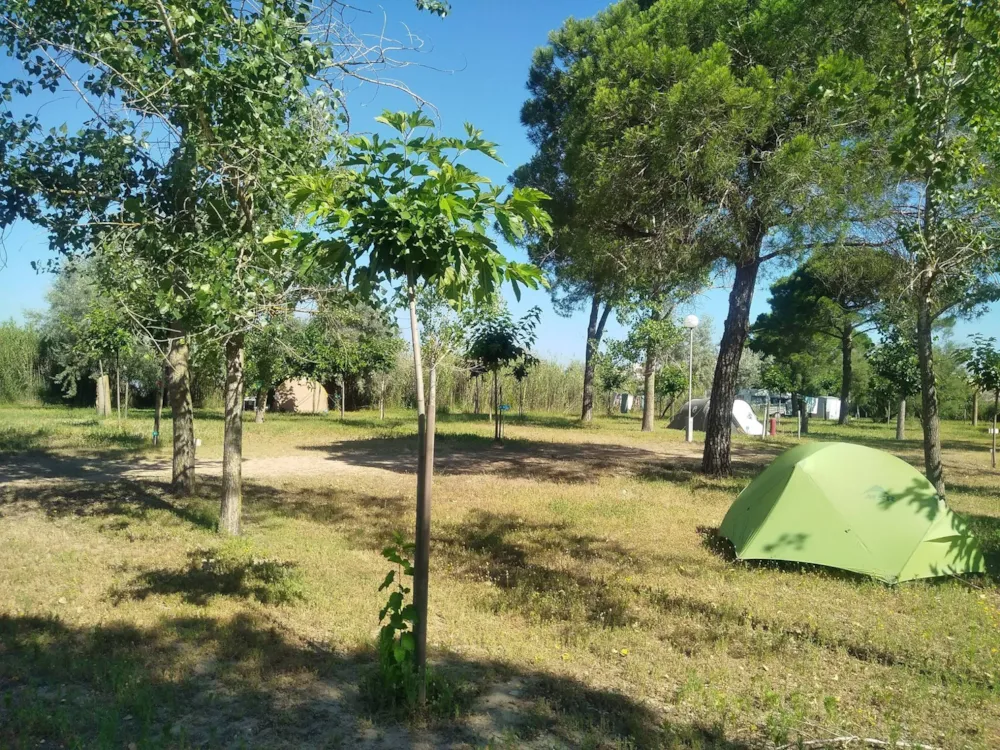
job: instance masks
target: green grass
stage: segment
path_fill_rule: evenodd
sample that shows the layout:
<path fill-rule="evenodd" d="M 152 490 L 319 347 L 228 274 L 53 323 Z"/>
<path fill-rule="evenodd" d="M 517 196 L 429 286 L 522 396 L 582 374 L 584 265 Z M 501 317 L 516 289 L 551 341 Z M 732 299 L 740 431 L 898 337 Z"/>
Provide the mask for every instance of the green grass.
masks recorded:
<path fill-rule="evenodd" d="M 802 740 L 852 735 L 954 748 L 993 748 L 1000 744 L 1000 594 L 996 574 L 964 580 L 948 579 L 890 587 L 862 578 L 802 566 L 748 565 L 728 561 L 713 533 L 736 493 L 780 450 L 796 442 L 788 423 L 776 441 L 736 438 L 734 478 L 716 481 L 697 474 L 699 445 L 686 446 L 679 431 L 641 433 L 635 417 L 599 418 L 592 428 L 555 414 L 509 420 L 505 446 L 494 446 L 486 416 L 442 415 L 434 497 L 430 645 L 434 667 L 461 695 L 448 715 L 415 725 L 372 709 L 360 687 L 370 683 L 385 563 L 378 553 L 398 528 L 412 534 L 415 436 L 412 414 L 296 417 L 270 414 L 265 425 L 246 424 L 245 539 L 225 542 L 214 534 L 218 478 L 205 469 L 199 498 L 173 499 L 159 479 L 129 476 L 134 464 L 162 466 L 169 460 L 169 424 L 161 448 L 150 445 L 151 413 L 133 410 L 127 423 L 95 420 L 90 411 L 50 408 L 0 409 L 0 530 L 0 747 L 156 748 L 191 747 L 397 747 L 417 743 L 478 747 L 674 747 L 767 748 Z M 995 568 L 1000 547 L 1000 474 L 990 470 L 986 430 L 949 422 L 943 426 L 950 505 L 969 516 Z M 919 425 L 910 423 L 908 442 L 892 441 L 894 427 L 863 422 L 844 428 L 814 421 L 809 439 L 845 439 L 882 447 L 920 465 Z M 198 415 L 199 458 L 210 464 L 221 456 L 222 421 L 213 412 Z"/>

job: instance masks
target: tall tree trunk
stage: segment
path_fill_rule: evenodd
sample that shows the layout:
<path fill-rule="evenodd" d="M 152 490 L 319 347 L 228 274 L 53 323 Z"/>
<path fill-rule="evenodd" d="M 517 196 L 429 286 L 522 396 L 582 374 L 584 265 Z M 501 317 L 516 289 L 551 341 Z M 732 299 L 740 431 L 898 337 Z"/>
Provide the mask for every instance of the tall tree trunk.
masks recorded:
<path fill-rule="evenodd" d="M 646 432 L 650 432 L 654 430 L 655 408 L 655 354 L 650 347 L 646 353 L 646 357 L 644 367 L 644 396 L 643 413 L 641 431 Z"/>
<path fill-rule="evenodd" d="M 850 416 L 849 414 L 851 391 L 853 383 L 853 326 L 846 325 L 842 333 L 841 345 L 842 351 L 842 383 L 840 396 L 841 400 L 838 424 L 843 425 L 848 424 Z"/>
<path fill-rule="evenodd" d="M 800 410 L 801 434 L 809 435 L 810 408 L 808 402 L 807 397 L 804 396 L 800 396 Z"/>
<path fill-rule="evenodd" d="M 979 392 L 977 388 L 973 393 L 972 406 L 972 426 L 974 427 L 978 426 L 979 398 Z"/>
<path fill-rule="evenodd" d="M 265 422 L 266 405 L 268 392 L 266 388 L 261 388 L 257 390 L 255 400 L 255 423 L 260 424 Z"/>
<path fill-rule="evenodd" d="M 998 411 L 1000 411 L 1000 391 L 995 391 L 994 407 L 992 419 L 992 430 L 991 435 L 992 439 L 991 458 L 991 467 L 996 470 L 997 462 L 997 433 Z"/>
<path fill-rule="evenodd" d="M 340 402 L 340 409 L 339 407 L 341 421 L 343 421 L 345 413 L 345 399 L 346 391 L 344 378 L 342 377 L 339 382 Z"/>
<path fill-rule="evenodd" d="M 219 528 L 222 533 L 236 535 L 240 533 L 242 509 L 242 419 L 244 395 L 244 351 L 242 334 L 230 338 L 225 344 L 226 366 L 222 492 Z"/>
<path fill-rule="evenodd" d="M 116 391 L 116 407 L 118 426 L 121 427 L 122 411 L 121 400 L 120 358 L 118 353 L 116 353 L 115 375 Z"/>
<path fill-rule="evenodd" d="M 713 381 L 706 427 L 706 438 L 702 468 L 703 472 L 712 476 L 729 476 L 731 472 L 731 438 L 732 410 L 735 399 L 740 360 L 749 328 L 750 308 L 759 267 L 759 253 L 755 253 L 754 260 L 736 267 L 734 284 L 729 299 L 729 311 L 725 325 Z"/>
<path fill-rule="evenodd" d="M 610 303 L 606 304 L 602 313 L 600 297 L 595 296 L 592 302 L 591 312 L 588 325 L 585 358 L 582 413 L 581 418 L 584 422 L 592 422 L 595 388 L 596 358 L 600 345 L 607 319 L 611 310 Z"/>
<path fill-rule="evenodd" d="M 125 420 L 127 423 L 128 418 L 130 395 L 130 389 L 128 375 L 126 370 L 124 379 L 123 396 L 123 411 Z"/>
<path fill-rule="evenodd" d="M 414 626 L 415 650 L 415 663 L 418 673 L 418 702 L 423 705 L 426 701 L 426 675 L 430 537 L 435 418 L 427 413 L 424 395 L 423 368 L 418 321 L 416 311 L 416 290 L 411 286 L 409 290 L 409 312 L 415 371 L 415 385 L 418 416 L 418 465 L 414 562 L 413 602 L 416 614 Z M 433 399 L 431 413 L 435 411 Z M 436 376 L 435 370 L 432 370 L 432 377 Z M 436 398 L 436 393 L 431 393 L 432 398 Z"/>
<path fill-rule="evenodd" d="M 921 381 L 921 411 L 920 416 L 923 429 L 923 444 L 926 476 L 943 500 L 946 491 L 943 471 L 938 398 L 936 388 L 933 358 L 933 342 L 932 321 L 929 281 L 923 280 L 918 300 L 917 331 L 917 350 Z"/>
<path fill-rule="evenodd" d="M 99 417 L 106 418 L 109 413 L 109 396 L 105 373 L 103 367 L 103 360 L 99 360 L 99 376 L 97 382 L 96 410 Z"/>
<path fill-rule="evenodd" d="M 474 414 L 478 415 L 481 411 L 480 388 L 481 390 L 481 377 L 477 374 L 474 378 L 474 396 L 473 398 Z"/>
<path fill-rule="evenodd" d="M 189 364 L 190 349 L 185 333 L 179 325 L 175 325 L 170 338 L 167 364 L 169 373 L 168 390 L 172 413 L 173 434 L 172 488 L 175 493 L 182 495 L 192 495 L 196 488 L 194 423 Z"/>
<path fill-rule="evenodd" d="M 494 370 L 493 375 L 493 388 L 494 422 L 494 438 L 497 443 L 501 441 L 500 409 L 499 386 L 499 382 L 498 371 Z"/>
<path fill-rule="evenodd" d="M 906 396 L 900 398 L 898 405 L 896 427 L 896 440 L 901 441 L 905 439 L 906 402 Z"/>
<path fill-rule="evenodd" d="M 168 376 L 168 370 L 164 368 L 163 373 L 157 383 L 157 388 L 155 397 L 154 412 L 153 441 L 154 446 L 158 446 L 160 437 L 162 417 L 163 403 L 166 383 Z"/>

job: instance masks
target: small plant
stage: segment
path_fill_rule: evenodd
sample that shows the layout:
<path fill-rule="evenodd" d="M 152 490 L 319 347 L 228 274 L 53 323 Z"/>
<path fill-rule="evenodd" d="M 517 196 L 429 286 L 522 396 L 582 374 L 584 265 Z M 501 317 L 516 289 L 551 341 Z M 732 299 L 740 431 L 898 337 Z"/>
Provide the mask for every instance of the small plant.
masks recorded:
<path fill-rule="evenodd" d="M 413 604 L 406 601 L 411 591 L 405 579 L 413 577 L 412 552 L 415 545 L 404 541 L 402 534 L 397 531 L 393 544 L 383 549 L 382 556 L 397 567 L 389 571 L 379 588 L 380 592 L 391 591 L 385 606 L 380 610 L 379 619 L 381 626 L 378 639 L 379 671 L 372 695 L 379 707 L 393 709 L 403 707 L 412 708 L 417 705 L 417 673 L 415 655 L 415 638 L 413 632 L 416 614 Z"/>
<path fill-rule="evenodd" d="M 392 544 L 383 550 L 382 556 L 396 566 L 387 574 L 378 591 L 390 591 L 389 598 L 379 614 L 380 630 L 378 638 L 378 670 L 367 682 L 364 691 L 371 707 L 375 710 L 406 714 L 413 718 L 424 711 L 429 716 L 456 718 L 472 699 L 470 691 L 429 670 L 426 676 L 426 706 L 420 706 L 418 699 L 418 681 L 420 677 L 416 661 L 414 627 L 417 615 L 414 605 L 408 599 L 412 589 L 407 585 L 407 578 L 412 578 L 414 572 L 411 557 L 415 545 L 405 542 L 403 535 L 397 531 Z"/>

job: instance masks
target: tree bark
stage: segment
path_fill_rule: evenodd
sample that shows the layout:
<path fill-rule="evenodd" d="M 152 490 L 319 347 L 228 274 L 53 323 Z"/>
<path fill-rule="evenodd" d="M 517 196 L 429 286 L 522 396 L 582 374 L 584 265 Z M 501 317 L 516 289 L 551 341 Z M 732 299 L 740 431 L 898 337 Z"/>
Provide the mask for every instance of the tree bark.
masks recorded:
<path fill-rule="evenodd" d="M 223 461 L 222 491 L 219 527 L 220 532 L 231 535 L 239 535 L 241 528 L 242 502 L 242 419 L 244 395 L 244 358 L 243 337 L 238 335 L 230 338 L 225 344 L 226 365 Z"/>
<path fill-rule="evenodd" d="M 978 389 L 973 391 L 972 410 L 972 426 L 974 427 L 978 426 L 979 398 L 979 393 Z"/>
<path fill-rule="evenodd" d="M 849 413 L 853 374 L 853 326 L 846 325 L 842 333 L 841 345 L 842 351 L 842 370 L 841 403 L 838 424 L 847 426 L 850 417 Z"/>
<path fill-rule="evenodd" d="M 264 387 L 257 390 L 255 397 L 255 415 L 254 422 L 261 425 L 265 420 L 266 406 L 268 391 Z"/>
<path fill-rule="evenodd" d="M 654 430 L 655 408 L 655 367 L 656 363 L 655 354 L 650 347 L 646 354 L 644 369 L 644 396 L 643 413 L 641 431 L 646 432 L 650 432 Z"/>
<path fill-rule="evenodd" d="M 702 468 L 703 472 L 712 476 L 729 476 L 731 472 L 731 436 L 732 410 L 735 399 L 740 360 L 749 329 L 750 308 L 760 263 L 756 252 L 753 260 L 736 268 L 734 284 L 729 299 L 729 310 L 720 346 L 720 350 L 715 371 L 706 427 L 706 438 Z"/>
<path fill-rule="evenodd" d="M 905 440 L 906 401 L 906 397 L 901 397 L 898 405 L 896 427 L 896 440 L 899 441 Z"/>
<path fill-rule="evenodd" d="M 340 418 L 342 422 L 345 414 L 345 399 L 346 391 L 344 378 L 342 377 L 339 384 L 340 398 Z"/>
<path fill-rule="evenodd" d="M 932 484 L 940 497 L 944 500 L 946 490 L 943 473 L 938 396 L 936 388 L 933 358 L 933 340 L 930 292 L 930 281 L 924 280 L 921 284 L 921 288 L 918 300 L 917 331 L 917 350 L 921 381 L 921 412 L 920 416 L 923 429 L 923 443 L 926 477 Z"/>
<path fill-rule="evenodd" d="M 606 304 L 602 313 L 600 297 L 595 296 L 592 302 L 591 311 L 588 327 L 586 345 L 582 412 L 581 419 L 585 422 L 591 422 L 593 418 L 593 411 L 595 388 L 596 355 L 599 349 L 607 319 L 611 310 L 611 304 Z"/>
<path fill-rule="evenodd" d="M 799 409 L 801 429 L 800 430 L 800 434 L 809 435 L 809 424 L 810 414 L 809 405 L 806 396 L 800 396 L 800 405 Z"/>
<path fill-rule="evenodd" d="M 409 312 L 415 371 L 415 385 L 418 416 L 418 464 L 414 561 L 413 601 L 416 614 L 414 625 L 415 653 L 415 664 L 418 674 L 418 701 L 422 706 L 426 701 L 426 674 L 430 536 L 434 438 L 435 418 L 429 415 L 425 405 L 422 356 L 418 321 L 416 312 L 415 291 L 411 286 L 409 293 Z M 432 384 L 436 387 L 436 368 L 431 369 Z M 436 398 L 436 392 L 431 392 L 432 399 Z"/>
<path fill-rule="evenodd" d="M 189 364 L 190 351 L 188 342 L 182 327 L 175 325 L 170 338 L 167 364 L 169 373 L 168 390 L 172 413 L 173 433 L 172 490 L 179 495 L 192 495 L 196 488 L 194 423 Z"/>

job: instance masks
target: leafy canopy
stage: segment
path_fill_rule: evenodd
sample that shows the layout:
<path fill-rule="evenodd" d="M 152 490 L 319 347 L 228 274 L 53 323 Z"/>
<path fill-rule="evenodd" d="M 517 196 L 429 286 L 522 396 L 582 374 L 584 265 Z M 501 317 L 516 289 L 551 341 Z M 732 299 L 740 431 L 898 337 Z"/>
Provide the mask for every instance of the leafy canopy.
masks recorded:
<path fill-rule="evenodd" d="M 376 120 L 397 134 L 391 138 L 359 135 L 351 139 L 343 170 L 300 179 L 293 194 L 293 205 L 306 211 L 312 223 L 322 226 L 330 236 L 320 240 L 309 234 L 300 239 L 290 231 L 276 235 L 272 241 L 289 245 L 301 242 L 315 245 L 318 262 L 346 268 L 364 294 L 383 282 L 402 282 L 411 290 L 421 281 L 436 286 L 456 304 L 469 297 L 481 302 L 493 295 L 504 281 L 512 283 L 516 296 L 520 295 L 520 284 L 534 289 L 543 282 L 540 272 L 532 265 L 508 261 L 498 249 L 494 228 L 503 239 L 515 243 L 528 230 L 549 231 L 550 219 L 540 204 L 546 197 L 538 190 L 516 187 L 509 193 L 461 161 L 471 152 L 499 162 L 495 146 L 470 124 L 465 125 L 465 138 L 435 136 L 434 122 L 421 112 L 386 112 Z"/>

